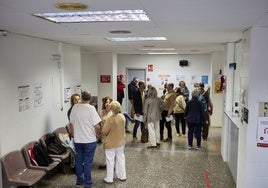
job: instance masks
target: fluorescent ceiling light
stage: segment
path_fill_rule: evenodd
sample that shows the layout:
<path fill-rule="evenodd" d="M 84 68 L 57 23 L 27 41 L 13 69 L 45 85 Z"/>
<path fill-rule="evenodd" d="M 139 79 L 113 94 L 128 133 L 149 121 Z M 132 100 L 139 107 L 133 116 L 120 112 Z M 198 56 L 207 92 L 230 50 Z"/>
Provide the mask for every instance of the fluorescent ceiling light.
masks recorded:
<path fill-rule="evenodd" d="M 179 53 L 178 52 L 150 52 L 146 54 L 155 55 L 173 55 L 174 53 L 174 55 Z"/>
<path fill-rule="evenodd" d="M 112 10 L 110 11 L 100 11 L 80 12 L 67 12 L 53 13 L 33 14 L 33 15 L 53 22 L 60 23 L 69 23 L 90 22 L 107 22 L 128 21 L 150 21 L 149 17 L 146 14 L 143 10 Z"/>
<path fill-rule="evenodd" d="M 176 49 L 173 48 L 142 48 L 138 50 L 142 51 L 172 51 Z"/>
<path fill-rule="evenodd" d="M 104 38 L 106 39 L 113 42 L 128 42 L 143 41 L 157 41 L 168 40 L 164 37 L 114 37 L 112 38 Z"/>

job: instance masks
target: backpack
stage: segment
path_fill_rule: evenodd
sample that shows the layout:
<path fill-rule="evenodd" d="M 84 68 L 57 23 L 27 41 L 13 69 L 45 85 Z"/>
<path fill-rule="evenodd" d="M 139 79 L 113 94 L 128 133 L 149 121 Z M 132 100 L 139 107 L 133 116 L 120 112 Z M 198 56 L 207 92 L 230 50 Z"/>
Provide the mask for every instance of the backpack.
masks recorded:
<path fill-rule="evenodd" d="M 199 99 L 200 103 L 201 101 L 203 111 L 207 111 L 207 102 L 204 95 L 202 94 L 200 94 Z"/>
<path fill-rule="evenodd" d="M 38 166 L 49 166 L 49 164 L 53 162 L 53 160 L 49 155 L 46 149 L 40 142 L 36 142 L 34 145 L 33 149 L 36 162 L 37 162 Z"/>
<path fill-rule="evenodd" d="M 45 139 L 45 142 L 47 146 L 47 149 L 49 154 L 60 155 L 66 152 L 66 147 L 63 146 L 54 133 L 50 133 L 49 135 L 48 133 Z"/>

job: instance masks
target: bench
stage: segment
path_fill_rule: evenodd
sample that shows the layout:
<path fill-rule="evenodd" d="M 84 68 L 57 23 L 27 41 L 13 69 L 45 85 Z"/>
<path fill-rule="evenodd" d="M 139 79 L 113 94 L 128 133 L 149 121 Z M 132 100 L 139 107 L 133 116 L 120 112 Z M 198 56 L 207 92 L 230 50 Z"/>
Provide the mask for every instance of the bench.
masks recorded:
<path fill-rule="evenodd" d="M 37 183 L 40 179 L 46 175 L 46 171 L 45 170 L 37 169 L 29 169 L 27 166 L 23 156 L 22 151 L 16 150 L 8 153 L 1 158 L 1 163 L 3 171 L 3 174 L 6 178 L 7 184 L 11 186 L 31 186 Z"/>

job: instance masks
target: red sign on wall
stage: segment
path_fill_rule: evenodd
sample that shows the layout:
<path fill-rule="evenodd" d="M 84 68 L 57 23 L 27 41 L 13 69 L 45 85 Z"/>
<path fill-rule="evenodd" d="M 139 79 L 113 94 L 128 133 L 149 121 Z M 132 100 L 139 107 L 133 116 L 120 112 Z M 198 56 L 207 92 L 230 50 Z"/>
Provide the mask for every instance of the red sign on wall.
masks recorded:
<path fill-rule="evenodd" d="M 110 83 L 111 81 L 111 76 L 109 75 L 100 75 L 100 83 Z"/>

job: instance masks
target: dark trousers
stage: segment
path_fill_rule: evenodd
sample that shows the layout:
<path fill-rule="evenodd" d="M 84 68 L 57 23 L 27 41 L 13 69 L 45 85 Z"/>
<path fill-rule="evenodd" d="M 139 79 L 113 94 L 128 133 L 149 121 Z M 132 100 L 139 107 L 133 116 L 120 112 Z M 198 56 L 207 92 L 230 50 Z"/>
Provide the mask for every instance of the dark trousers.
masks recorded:
<path fill-rule="evenodd" d="M 192 147 L 193 145 L 193 140 L 194 134 L 197 140 L 197 147 L 201 147 L 201 126 L 203 125 L 196 123 L 189 123 L 188 121 L 187 125 L 188 123 L 188 146 Z"/>
<path fill-rule="evenodd" d="M 162 115 L 162 120 L 160 120 L 160 138 L 163 138 L 164 129 L 164 125 L 167 129 L 168 133 L 168 138 L 172 138 L 172 134 L 171 121 L 168 121 L 167 123 L 166 119 L 168 112 L 169 111 L 164 110 L 161 115 Z"/>
<path fill-rule="evenodd" d="M 179 134 L 181 133 L 180 130 L 180 124 L 181 124 L 182 134 L 184 135 L 186 132 L 186 122 L 184 117 L 184 113 L 176 113 L 174 114 L 175 120 L 175 127 L 178 135 Z"/>
<path fill-rule="evenodd" d="M 204 123 L 202 130 L 202 137 L 203 139 L 207 139 L 208 137 L 209 132 L 210 120 L 210 115 L 208 111 L 206 111 L 205 114 L 205 118 L 208 122 L 208 124 Z"/>
<path fill-rule="evenodd" d="M 136 137 L 137 135 L 137 131 L 139 127 L 140 124 L 141 126 L 141 133 L 144 128 L 145 130 L 145 126 L 144 123 L 139 121 L 135 120 L 135 123 L 133 129 L 133 137 Z"/>

